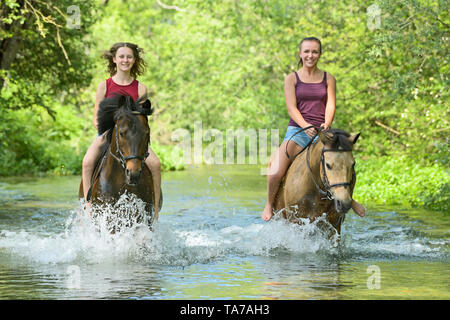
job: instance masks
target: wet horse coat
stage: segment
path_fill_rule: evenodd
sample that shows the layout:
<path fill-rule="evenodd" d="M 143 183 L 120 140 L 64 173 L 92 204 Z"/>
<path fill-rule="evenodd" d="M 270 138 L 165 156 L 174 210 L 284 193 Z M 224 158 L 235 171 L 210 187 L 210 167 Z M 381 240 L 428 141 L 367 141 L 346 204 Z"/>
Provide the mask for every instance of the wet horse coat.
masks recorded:
<path fill-rule="evenodd" d="M 147 220 L 150 226 L 153 221 L 154 207 L 154 190 L 152 174 L 145 164 L 145 159 L 148 155 L 148 146 L 150 138 L 150 132 L 147 117 L 152 111 L 148 100 L 141 99 L 135 102 L 129 97 L 120 96 L 106 99 L 100 104 L 98 114 L 100 135 L 104 132 L 108 141 L 102 151 L 102 157 L 93 175 L 92 184 L 87 200 L 91 200 L 93 204 L 115 203 L 125 192 L 133 194 L 145 203 L 145 212 L 152 216 Z M 78 197 L 83 198 L 83 184 L 81 180 Z M 144 217 L 138 217 L 137 222 L 141 222 Z M 159 204 L 162 205 L 162 196 Z"/>
<path fill-rule="evenodd" d="M 283 209 L 282 216 L 290 221 L 300 223 L 299 218 L 307 218 L 313 221 L 325 213 L 326 219 L 340 235 L 342 222 L 345 218 L 345 214 L 351 207 L 353 190 L 356 180 L 354 168 L 355 163 L 352 152 L 353 145 L 358 138 L 359 134 L 351 136 L 343 130 L 320 131 L 318 142 L 312 144 L 293 161 L 281 183 L 275 199 L 274 208 L 276 212 Z"/>

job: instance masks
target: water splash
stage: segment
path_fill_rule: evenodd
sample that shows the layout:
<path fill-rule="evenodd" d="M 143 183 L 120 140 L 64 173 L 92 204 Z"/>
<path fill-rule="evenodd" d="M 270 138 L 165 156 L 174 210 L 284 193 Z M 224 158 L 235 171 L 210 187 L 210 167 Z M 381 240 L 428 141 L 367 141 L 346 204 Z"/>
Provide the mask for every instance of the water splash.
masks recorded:
<path fill-rule="evenodd" d="M 305 222 L 302 226 L 288 223 L 282 220 L 278 220 L 262 224 L 255 223 L 245 226 L 233 225 L 219 229 L 214 225 L 201 224 L 174 228 L 170 221 L 155 222 L 150 230 L 147 219 L 138 218 L 146 215 L 144 203 L 132 195 L 123 195 L 115 205 L 93 206 L 89 213 L 82 204 L 71 212 L 61 233 L 36 233 L 31 230 L 12 231 L 2 230 L 0 234 L 0 247 L 33 261 L 44 263 L 92 263 L 137 261 L 155 264 L 184 266 L 196 263 L 205 263 L 229 254 L 244 256 L 249 255 L 270 256 L 276 254 L 277 250 L 286 250 L 298 253 L 315 253 L 321 250 L 328 250 L 333 247 L 317 226 L 319 219 L 314 223 Z"/>
<path fill-rule="evenodd" d="M 303 218 L 300 224 L 294 224 L 279 218 L 280 212 L 268 223 L 262 222 L 256 217 L 250 220 L 247 216 L 238 215 L 233 218 L 227 217 L 222 224 L 204 222 L 218 217 L 211 217 L 208 212 L 193 210 L 184 214 L 190 218 L 167 214 L 160 216 L 160 221 L 155 222 L 151 231 L 148 225 L 144 202 L 131 195 L 125 195 L 115 204 L 92 208 L 92 215 L 83 209 L 83 203 L 71 211 L 60 231 L 38 232 L 32 228 L 16 231 L 4 230 L 0 231 L 0 249 L 29 260 L 41 263 L 97 264 L 107 262 L 134 262 L 174 266 L 185 266 L 220 259 L 228 255 L 273 257 L 282 254 L 351 258 L 372 258 L 404 256 L 418 257 L 441 256 L 442 247 L 449 244 L 432 243 L 423 237 L 411 239 L 408 229 L 401 230 L 378 227 L 373 230 L 369 230 L 371 223 L 353 218 L 346 220 L 345 229 L 351 229 L 351 232 L 343 231 L 344 236 L 339 245 L 337 237 L 330 238 L 318 225 L 326 223 L 325 215 L 312 222 Z M 387 239 L 390 230 L 394 236 Z"/>

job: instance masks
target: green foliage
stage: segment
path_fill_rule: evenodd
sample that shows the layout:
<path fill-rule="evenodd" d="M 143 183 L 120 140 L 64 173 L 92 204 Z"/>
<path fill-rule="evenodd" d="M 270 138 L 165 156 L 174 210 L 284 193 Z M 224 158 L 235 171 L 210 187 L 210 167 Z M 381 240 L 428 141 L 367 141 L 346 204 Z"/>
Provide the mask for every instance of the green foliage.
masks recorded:
<path fill-rule="evenodd" d="M 162 171 L 169 171 L 182 170 L 185 168 L 183 163 L 179 161 L 182 155 L 181 152 L 171 146 L 163 145 L 156 140 L 151 142 L 151 146 L 152 150 L 156 153 L 161 162 L 161 167 Z"/>
<path fill-rule="evenodd" d="M 5 175 L 52 171 L 64 174 L 78 172 L 81 166 L 81 158 L 80 147 L 87 144 L 74 145 L 76 140 L 86 142 L 80 137 L 84 128 L 81 124 L 84 119 L 77 118 L 83 113 L 80 106 L 84 103 L 82 98 L 86 96 L 82 89 L 90 83 L 92 74 L 91 62 L 86 52 L 93 43 L 86 37 L 98 11 L 95 1 L 70 0 L 57 2 L 36 0 L 23 1 L 10 0 L 0 5 L 0 41 L 2 49 L 0 53 L 0 150 L 0 174 Z M 80 19 L 79 28 L 69 26 L 69 19 L 75 18 L 68 9 L 74 5 L 78 11 Z"/>
<path fill-rule="evenodd" d="M 1 160 L 0 167 L 0 175 L 9 175 L 45 172 L 53 172 L 57 174 L 72 174 L 80 172 L 83 154 L 78 145 L 87 146 L 87 141 L 80 136 L 84 120 L 80 118 L 71 116 L 65 106 L 52 105 L 55 116 L 60 120 L 54 121 L 45 110 L 37 107 L 12 111 L 5 109 L 0 109 L 0 116 L 3 120 L 0 125 L 0 140 L 3 146 L 0 155 Z"/>
<path fill-rule="evenodd" d="M 449 102 L 448 89 L 448 23 L 449 1 L 418 1 L 414 0 L 398 1 L 381 0 L 374 3 L 380 11 L 379 25 L 372 30 L 366 30 L 364 36 L 357 39 L 359 44 L 351 65 L 354 70 L 340 81 L 351 86 L 342 88 L 344 99 L 344 107 L 337 110 L 342 114 L 337 117 L 336 125 L 344 127 L 346 120 L 351 128 L 358 128 L 363 132 L 364 146 L 360 151 L 370 154 L 395 156 L 405 154 L 416 159 L 425 165 L 435 161 L 444 162 L 448 159 Z"/>
<path fill-rule="evenodd" d="M 449 155 L 448 58 L 449 2 L 444 0 L 364 1 L 282 0 L 208 1 L 200 0 L 168 1 L 170 6 L 163 5 L 164 1 L 138 0 L 100 2 L 92 0 L 28 1 L 7 0 L 0 4 L 0 44 L 10 49 L 11 39 L 19 39 L 21 44 L 10 65 L 0 70 L 0 174 L 48 171 L 60 174 L 79 173 L 83 154 L 96 133 L 92 125 L 93 106 L 98 83 L 109 77 L 100 54 L 118 41 L 134 42 L 144 49 L 148 70 L 139 80 L 149 88 L 151 100 L 156 110 L 150 121 L 152 132 L 152 145 L 162 162 L 163 170 L 183 169 L 172 149 L 171 134 L 178 128 L 193 130 L 194 122 L 202 120 L 203 129 L 214 128 L 223 131 L 239 128 L 268 129 L 278 128 L 282 137 L 289 118 L 284 101 L 283 85 L 285 76 L 297 69 L 298 44 L 303 37 L 316 36 L 322 40 L 323 53 L 318 67 L 334 75 L 337 80 L 337 105 L 333 127 L 363 133 L 356 147 L 357 156 L 372 159 L 359 164 L 357 192 L 366 202 L 404 203 L 448 211 L 448 173 Z M 72 29 L 65 26 L 70 5 L 78 5 L 81 13 L 81 29 Z M 0 51 L 1 66 L 7 57 L 5 51 Z M 379 16 L 372 17 L 374 7 Z M 31 6 L 43 14 L 38 16 Z"/>
<path fill-rule="evenodd" d="M 448 157 L 448 78 L 448 19 L 449 5 L 447 1 L 420 1 L 410 0 L 395 2 L 385 0 L 368 3 L 364 1 L 254 1 L 226 1 L 214 2 L 190 0 L 178 3 L 178 10 L 168 9 L 151 1 L 114 2 L 106 8 L 106 19 L 95 26 L 94 36 L 100 48 L 108 48 L 113 42 L 125 39 L 136 42 L 145 49 L 149 69 L 141 80 L 151 88 L 157 111 L 158 134 L 161 141 L 169 142 L 171 132 L 178 127 L 193 130 L 193 123 L 201 119 L 203 126 L 223 130 L 240 127 L 255 128 L 279 128 L 282 135 L 288 119 L 283 92 L 284 76 L 297 69 L 298 42 L 304 37 L 314 35 L 322 39 L 323 53 L 319 67 L 333 74 L 337 80 L 337 108 L 334 126 L 355 132 L 360 130 L 365 143 L 360 145 L 358 151 L 369 155 L 424 154 L 420 158 L 423 164 L 446 161 Z M 380 24 L 371 30 L 369 5 L 376 5 L 380 13 Z M 113 34 L 113 20 L 123 27 Z M 136 18 L 130 21 L 130 13 Z"/>
<path fill-rule="evenodd" d="M 393 158 L 388 157 L 372 158 L 364 160 L 359 159 L 356 166 L 357 176 L 357 181 L 354 195 L 356 199 L 365 203 L 391 205 L 399 205 L 418 207 L 426 207 L 430 209 L 442 211 L 450 215 L 449 198 L 450 175 L 447 168 L 437 163 L 431 166 L 422 166 L 414 159 L 405 156 Z"/>
<path fill-rule="evenodd" d="M 91 62 L 85 54 L 93 43 L 86 36 L 90 30 L 95 18 L 101 16 L 96 1 L 72 0 L 47 1 L 31 0 L 25 2 L 14 0 L 8 0 L 0 12 L 0 24 L 2 28 L 0 40 L 4 46 L 0 56 L 3 69 L 8 71 L 8 83 L 18 83 L 22 86 L 38 87 L 45 84 L 49 94 L 56 94 L 68 88 L 81 88 L 89 84 L 91 79 Z M 34 96 L 39 96 L 38 91 L 31 91 L 35 94 L 29 97 L 29 92 L 18 91 L 14 101 L 6 100 L 0 100 L 3 106 L 8 106 L 14 108 L 30 106 L 26 103 Z M 7 59 L 8 52 L 12 52 L 13 59 Z M 76 10 L 71 14 L 69 9 L 76 6 Z M 76 16 L 79 16 L 79 24 L 76 24 Z M 12 43 L 18 43 L 17 49 Z"/>

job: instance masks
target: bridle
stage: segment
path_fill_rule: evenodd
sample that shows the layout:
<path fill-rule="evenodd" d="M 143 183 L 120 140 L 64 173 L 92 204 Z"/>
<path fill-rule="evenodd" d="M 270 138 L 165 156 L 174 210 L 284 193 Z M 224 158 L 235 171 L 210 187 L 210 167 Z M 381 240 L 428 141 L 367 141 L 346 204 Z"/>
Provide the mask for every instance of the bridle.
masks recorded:
<path fill-rule="evenodd" d="M 329 200 L 334 200 L 331 192 L 331 188 L 339 187 L 343 186 L 344 187 L 351 187 L 356 179 L 354 171 L 352 167 L 352 178 L 350 182 L 342 182 L 338 183 L 330 184 L 328 178 L 326 174 L 325 167 L 324 152 L 350 152 L 353 150 L 337 149 L 339 150 L 331 149 L 326 149 L 323 146 L 321 153 L 321 159 L 320 159 L 322 170 L 322 182 L 324 186 L 324 190 L 322 190 L 317 182 L 314 177 L 310 164 L 309 160 L 310 154 L 310 148 L 308 147 L 306 158 L 306 162 L 312 179 L 319 193 L 326 197 Z"/>
<path fill-rule="evenodd" d="M 141 166 L 143 167 L 145 161 L 149 154 L 148 149 L 147 147 L 144 155 L 136 155 L 124 156 L 120 148 L 118 136 L 118 127 L 116 122 L 115 127 L 115 133 L 116 151 L 118 154 L 118 156 L 113 153 L 110 146 L 109 151 L 109 152 L 113 158 L 119 162 L 123 168 L 124 169 L 126 169 L 126 161 L 129 160 L 134 159 L 138 159 L 142 161 Z M 150 143 L 150 136 L 148 133 L 147 144 L 148 146 Z M 140 113 L 135 113 L 138 114 Z"/>
<path fill-rule="evenodd" d="M 308 143 L 301 151 L 294 155 L 294 159 L 299 155 L 306 149 L 307 151 L 306 160 L 307 168 L 309 169 L 310 175 L 319 193 L 329 200 L 334 200 L 331 192 L 331 188 L 340 187 L 342 186 L 347 187 L 351 187 L 355 180 L 355 172 L 352 167 L 352 180 L 349 182 L 345 182 L 330 184 L 325 170 L 324 152 L 352 152 L 352 150 L 340 149 L 325 149 L 325 147 L 322 148 L 320 161 L 322 169 L 322 177 L 321 181 L 324 186 L 324 191 L 314 177 L 310 164 L 309 160 L 310 154 L 310 148 L 315 138 L 317 137 L 318 133 L 316 133 L 311 139 Z M 287 151 L 287 148 L 290 141 L 294 136 L 301 132 L 314 127 L 315 126 L 310 126 L 301 129 L 290 137 L 286 145 L 286 155 L 289 159 L 290 157 Z"/>

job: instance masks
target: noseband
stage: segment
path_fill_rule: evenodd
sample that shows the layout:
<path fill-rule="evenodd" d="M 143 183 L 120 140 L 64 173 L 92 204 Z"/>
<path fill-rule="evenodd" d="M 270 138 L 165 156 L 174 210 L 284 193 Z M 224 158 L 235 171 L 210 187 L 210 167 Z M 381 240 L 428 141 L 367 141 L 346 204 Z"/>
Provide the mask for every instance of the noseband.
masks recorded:
<path fill-rule="evenodd" d="M 120 163 L 124 170 L 125 168 L 126 170 L 126 161 L 129 160 L 134 159 L 138 159 L 142 161 L 141 166 L 143 167 L 145 160 L 148 156 L 149 155 L 148 148 L 146 148 L 144 155 L 136 155 L 124 156 L 120 148 L 118 136 L 118 129 L 117 124 L 116 122 L 115 128 L 115 132 L 116 152 L 119 153 L 117 157 L 112 151 L 110 147 L 109 150 L 110 153 L 113 157 L 115 159 Z M 147 146 L 150 142 L 150 137 L 148 134 L 148 141 Z"/>
<path fill-rule="evenodd" d="M 328 149 L 322 148 L 321 155 L 321 159 L 320 159 L 322 170 L 322 181 L 325 190 L 322 190 L 319 185 L 315 179 L 311 169 L 309 161 L 310 151 L 310 145 L 308 148 L 306 158 L 306 162 L 312 179 L 318 190 L 320 194 L 324 195 L 328 200 L 334 200 L 331 192 L 331 188 L 338 187 L 351 187 L 355 180 L 356 179 L 354 171 L 352 167 L 352 180 L 349 182 L 345 182 L 330 184 L 328 178 L 326 174 L 325 167 L 324 152 L 350 152 L 353 150 L 346 150 L 344 149 L 340 150 Z"/>

